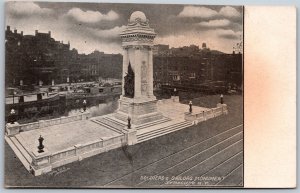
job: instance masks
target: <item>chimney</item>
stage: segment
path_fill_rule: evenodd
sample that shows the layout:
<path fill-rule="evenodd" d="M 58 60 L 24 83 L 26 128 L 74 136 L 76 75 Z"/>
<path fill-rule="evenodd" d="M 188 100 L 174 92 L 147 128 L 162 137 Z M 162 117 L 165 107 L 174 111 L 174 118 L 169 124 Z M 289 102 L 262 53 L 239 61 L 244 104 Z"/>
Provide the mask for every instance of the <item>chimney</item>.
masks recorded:
<path fill-rule="evenodd" d="M 48 33 L 50 36 L 51 38 L 51 31 L 48 31 Z"/>
<path fill-rule="evenodd" d="M 7 31 L 10 31 L 10 26 L 7 26 Z"/>
<path fill-rule="evenodd" d="M 38 33 L 38 30 L 35 30 L 35 35 L 39 34 Z"/>
<path fill-rule="evenodd" d="M 23 36 L 23 31 L 21 31 L 21 36 Z"/>

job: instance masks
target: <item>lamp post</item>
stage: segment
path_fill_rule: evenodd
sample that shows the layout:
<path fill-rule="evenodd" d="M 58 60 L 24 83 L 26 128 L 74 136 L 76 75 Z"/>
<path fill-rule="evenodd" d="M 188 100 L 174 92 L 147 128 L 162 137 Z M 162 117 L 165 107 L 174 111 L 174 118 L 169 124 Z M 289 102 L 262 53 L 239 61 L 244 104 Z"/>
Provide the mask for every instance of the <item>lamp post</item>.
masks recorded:
<path fill-rule="evenodd" d="M 16 116 L 15 114 L 15 110 L 13 109 L 11 109 L 10 114 L 10 123 L 13 124 L 15 123 L 16 119 L 15 115 Z"/>
<path fill-rule="evenodd" d="M 221 94 L 220 97 L 220 103 L 223 104 L 224 103 L 223 98 L 223 94 Z"/>
<path fill-rule="evenodd" d="M 85 98 L 83 101 L 83 107 L 84 113 L 86 111 L 86 107 L 87 103 Z"/>
<path fill-rule="evenodd" d="M 189 104 L 189 112 L 192 113 L 192 101 L 190 101 Z"/>

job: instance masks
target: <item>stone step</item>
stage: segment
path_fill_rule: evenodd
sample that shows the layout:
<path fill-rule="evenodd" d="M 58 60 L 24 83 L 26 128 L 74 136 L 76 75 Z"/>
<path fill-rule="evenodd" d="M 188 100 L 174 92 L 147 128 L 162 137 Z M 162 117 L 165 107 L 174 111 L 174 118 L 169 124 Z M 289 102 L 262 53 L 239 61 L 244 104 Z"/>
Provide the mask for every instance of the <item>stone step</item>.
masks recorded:
<path fill-rule="evenodd" d="M 118 133 L 121 134 L 122 134 L 122 130 L 119 129 L 112 126 L 108 124 L 98 120 L 99 119 L 93 119 L 92 121 L 108 129 Z"/>
<path fill-rule="evenodd" d="M 32 161 L 32 159 L 28 152 L 19 141 L 16 137 L 12 137 L 11 139 L 16 146 L 21 152 L 28 162 L 31 163 Z"/>
<path fill-rule="evenodd" d="M 104 116 L 100 117 L 92 120 L 97 120 L 106 124 L 112 125 L 116 128 L 121 129 L 123 129 L 125 125 L 124 123 L 120 122 L 119 121 L 108 116 Z"/>
<path fill-rule="evenodd" d="M 119 123 L 123 125 L 127 125 L 128 121 L 126 117 L 126 121 L 124 121 L 120 119 L 116 118 L 115 114 L 117 113 L 113 114 L 115 115 L 108 115 L 107 117 L 110 119 L 114 120 L 114 121 Z"/>
<path fill-rule="evenodd" d="M 125 126 L 117 122 L 115 122 L 110 119 L 102 118 L 98 118 L 100 119 L 94 119 L 104 124 L 114 128 L 120 131 L 122 131 L 124 127 Z"/>
<path fill-rule="evenodd" d="M 161 130 L 156 132 L 150 133 L 150 134 L 138 137 L 138 143 L 141 142 L 148 140 L 164 135 L 168 134 L 175 131 L 180 130 L 189 126 L 190 126 L 189 123 L 188 125 L 184 125 L 168 128 L 164 128 L 164 130 Z"/>
<path fill-rule="evenodd" d="M 155 138 L 172 132 L 188 127 L 193 125 L 189 122 L 185 122 L 187 121 L 179 123 L 173 125 L 164 127 L 157 130 L 155 130 L 145 133 L 142 134 L 137 136 L 138 143 Z"/>
<path fill-rule="evenodd" d="M 18 144 L 20 143 L 14 138 L 16 137 L 9 137 L 5 136 L 5 139 L 6 141 L 12 149 L 21 162 L 28 171 L 31 169 L 31 164 L 30 166 L 31 161 L 29 159 L 28 161 L 28 156 L 31 157 L 26 153 L 28 152 L 24 152 L 24 151 L 19 149 L 19 147 L 22 149 L 20 144 L 19 146 Z"/>
<path fill-rule="evenodd" d="M 164 123 L 171 120 L 171 119 L 165 117 L 162 119 L 158 119 L 160 120 L 155 121 L 140 125 L 136 127 L 137 130 L 142 129 L 153 126 L 159 124 Z"/>
<path fill-rule="evenodd" d="M 116 118 L 124 122 L 127 122 L 128 117 L 126 115 L 116 112 L 118 113 L 115 113 L 114 117 L 115 115 L 115 119 Z"/>
<path fill-rule="evenodd" d="M 138 136 L 142 136 L 158 132 L 163 131 L 165 131 L 167 129 L 172 128 L 183 125 L 187 124 L 191 124 L 191 123 L 187 121 L 183 121 L 183 122 L 176 123 L 172 125 L 168 125 L 160 128 L 158 129 L 153 130 L 143 133 L 142 133 Z"/>
<path fill-rule="evenodd" d="M 102 118 L 108 121 L 112 122 L 117 125 L 118 125 L 123 128 L 127 125 L 123 123 L 118 121 L 119 120 L 116 120 L 112 117 L 107 116 Z"/>
<path fill-rule="evenodd" d="M 13 136 L 16 138 L 14 139 L 12 139 L 15 144 L 18 145 L 18 149 L 20 149 L 23 153 L 24 151 L 24 155 L 29 162 L 32 162 L 32 158 L 29 154 L 28 151 L 20 141 L 23 141 L 19 139 L 21 137 L 18 135 Z"/>

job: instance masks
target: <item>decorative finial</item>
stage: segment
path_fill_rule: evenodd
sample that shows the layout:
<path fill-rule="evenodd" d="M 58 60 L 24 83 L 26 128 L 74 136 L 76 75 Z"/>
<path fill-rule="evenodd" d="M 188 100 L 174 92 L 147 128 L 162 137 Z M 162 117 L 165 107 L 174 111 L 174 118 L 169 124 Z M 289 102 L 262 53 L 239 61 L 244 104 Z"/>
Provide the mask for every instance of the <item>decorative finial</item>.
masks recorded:
<path fill-rule="evenodd" d="M 44 139 L 40 134 L 39 140 L 38 138 L 39 144 L 38 149 L 38 153 L 40 153 L 44 152 L 43 148 L 44 149 L 43 141 Z"/>
<path fill-rule="evenodd" d="M 128 119 L 128 129 L 131 129 L 131 119 L 129 115 L 127 121 Z"/>

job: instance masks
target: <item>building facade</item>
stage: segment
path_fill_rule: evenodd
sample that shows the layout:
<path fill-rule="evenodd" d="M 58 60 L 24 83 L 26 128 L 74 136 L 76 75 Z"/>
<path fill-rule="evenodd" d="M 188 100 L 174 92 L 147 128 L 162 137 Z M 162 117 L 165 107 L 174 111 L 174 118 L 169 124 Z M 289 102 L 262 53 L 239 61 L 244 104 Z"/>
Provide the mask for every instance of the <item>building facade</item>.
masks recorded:
<path fill-rule="evenodd" d="M 70 43 L 65 43 L 58 41 L 51 37 L 51 32 L 45 33 L 41 33 L 36 30 L 34 35 L 23 35 L 23 32 L 18 33 L 17 30 L 12 31 L 9 26 L 7 26 L 5 39 L 6 86 L 17 86 L 50 85 L 61 83 L 75 82 L 90 81 L 94 81 L 100 78 L 121 78 L 122 66 L 122 54 L 107 54 L 98 51 L 88 54 L 79 54 L 76 49 L 70 49 Z"/>
<path fill-rule="evenodd" d="M 217 51 L 212 51 L 204 45 L 203 45 L 201 50 L 194 46 L 179 48 L 171 48 L 167 54 L 157 54 L 154 58 L 154 86 L 157 90 L 163 86 L 183 88 L 190 89 L 194 88 L 196 90 L 212 90 L 211 87 L 223 87 L 222 90 L 228 87 L 232 87 L 241 89 L 242 85 L 243 63 L 241 53 L 235 54 L 236 53 L 229 54 L 221 53 Z"/>

